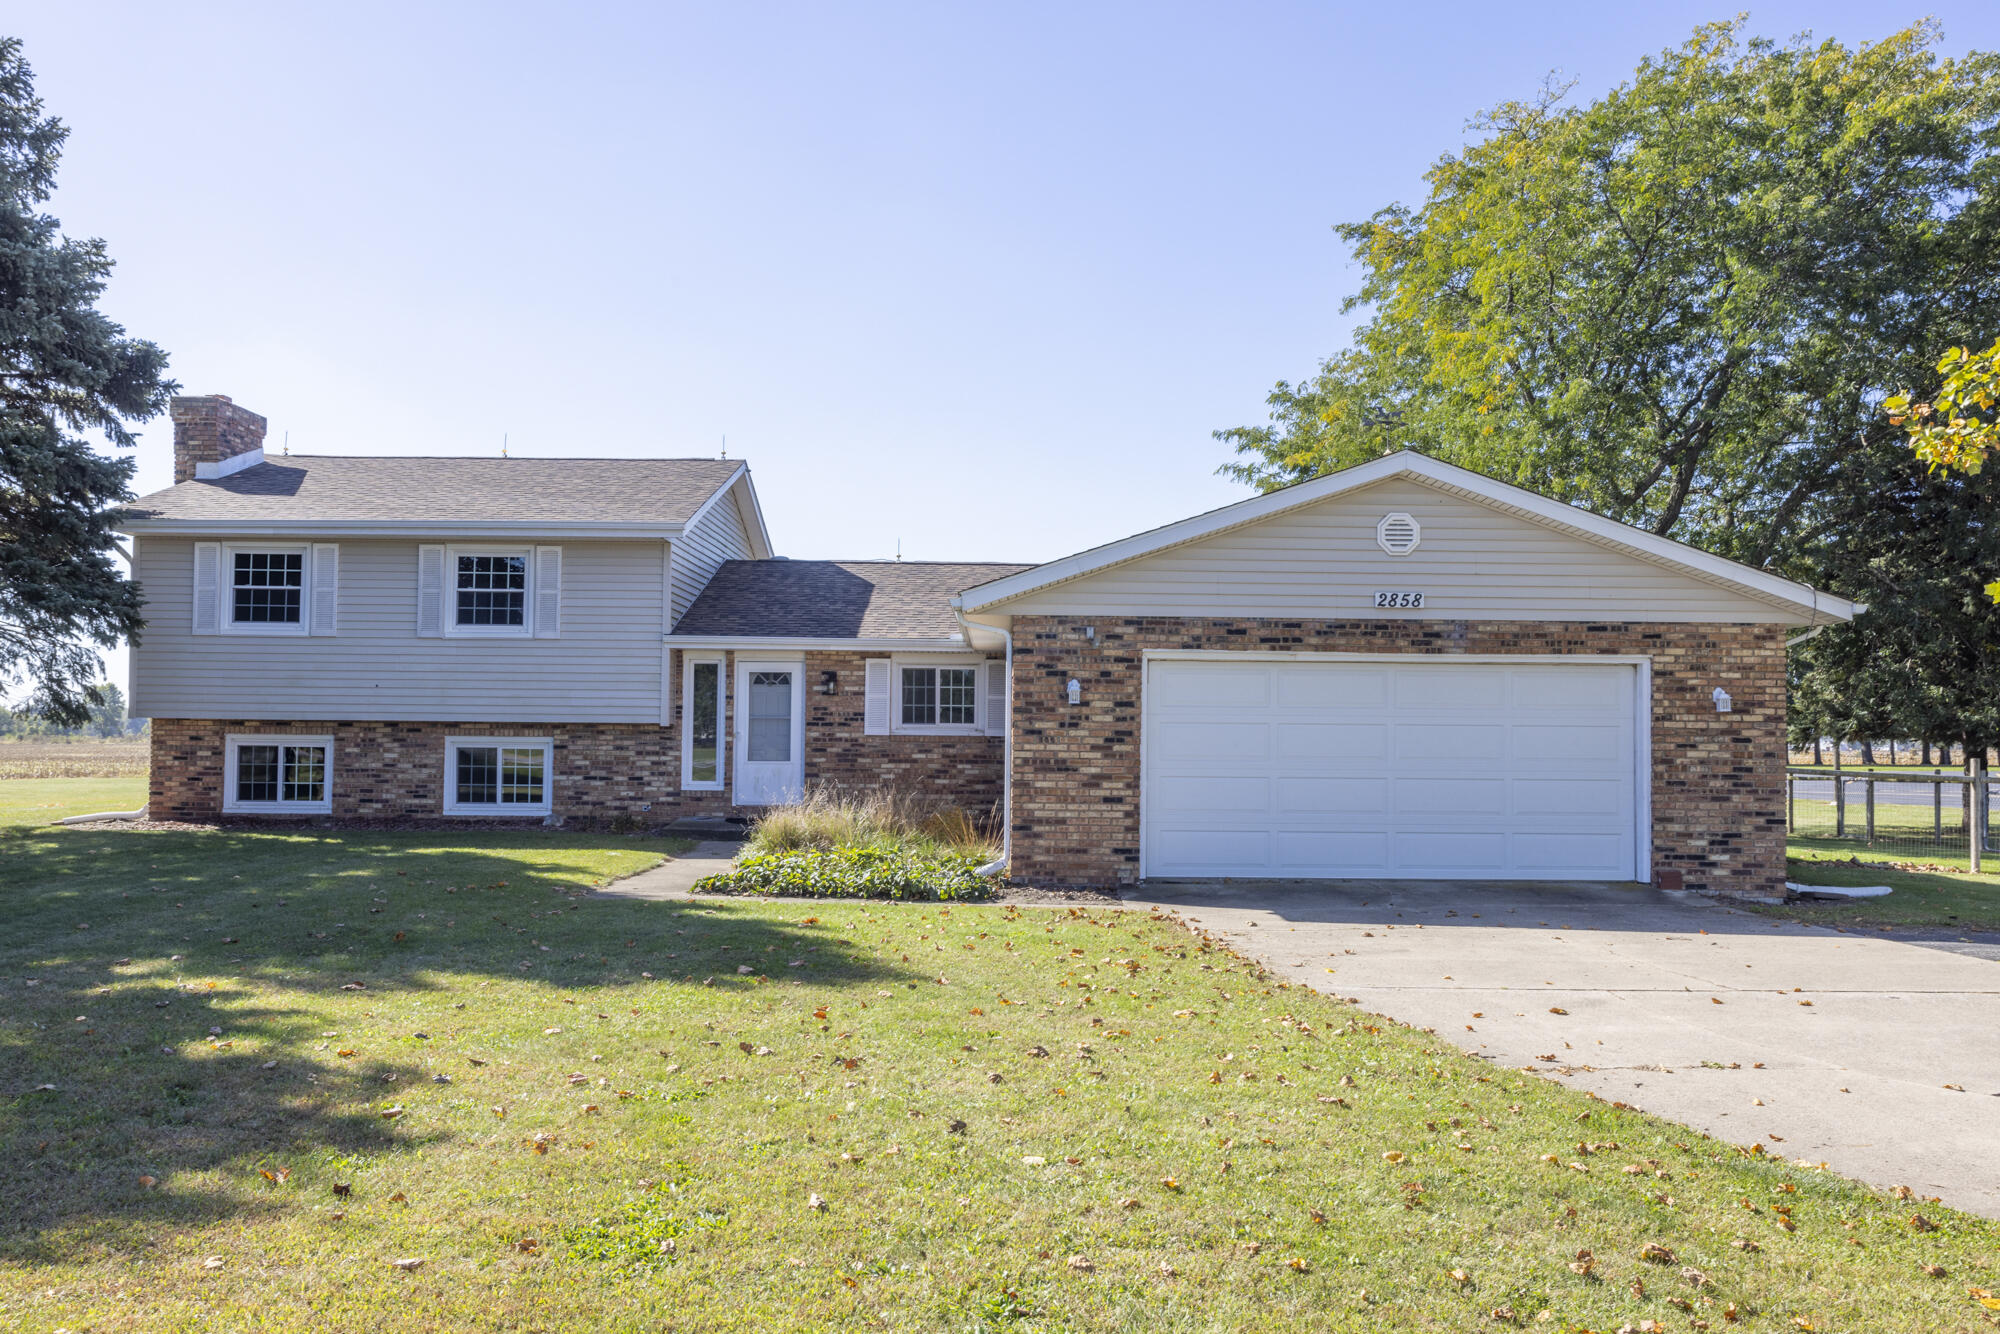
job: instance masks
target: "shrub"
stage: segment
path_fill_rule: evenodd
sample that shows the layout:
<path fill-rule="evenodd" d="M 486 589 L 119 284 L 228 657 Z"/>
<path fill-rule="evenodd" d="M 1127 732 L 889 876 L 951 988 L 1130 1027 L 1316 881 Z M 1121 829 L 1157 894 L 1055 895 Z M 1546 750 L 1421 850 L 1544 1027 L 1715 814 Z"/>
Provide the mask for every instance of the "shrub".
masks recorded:
<path fill-rule="evenodd" d="M 807 791 L 799 801 L 767 811 L 752 828 L 745 849 L 752 854 L 772 854 L 792 851 L 861 848 L 902 851 L 940 859 L 972 857 L 983 863 L 998 854 L 994 839 L 973 814 L 930 798 L 893 790 L 846 791 L 833 786 L 817 786 Z"/>
<path fill-rule="evenodd" d="M 801 849 L 747 854 L 731 870 L 704 878 L 693 887 L 696 893 L 740 894 L 791 897 L 887 899 L 925 901 L 984 901 L 995 897 L 995 881 L 975 874 L 980 859 L 962 854 L 935 856 L 893 847 L 851 846 L 826 849 Z"/>

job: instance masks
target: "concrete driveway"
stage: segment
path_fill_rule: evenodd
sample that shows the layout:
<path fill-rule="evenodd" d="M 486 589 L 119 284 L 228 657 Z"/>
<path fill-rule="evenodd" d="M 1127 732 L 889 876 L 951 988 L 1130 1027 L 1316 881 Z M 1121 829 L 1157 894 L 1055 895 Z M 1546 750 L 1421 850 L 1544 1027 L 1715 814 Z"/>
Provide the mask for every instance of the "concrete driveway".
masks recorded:
<path fill-rule="evenodd" d="M 1445 1037 L 1497 1064 L 1526 1068 L 1747 1146 L 1817 1163 L 1878 1186 L 1906 1185 L 1964 1210 L 2000 1218 L 2000 963 L 1946 948 L 1772 921 L 1697 897 L 1626 886 L 1529 884 L 1223 881 L 1147 883 L 1129 897 L 1179 911 L 1289 978 Z"/>

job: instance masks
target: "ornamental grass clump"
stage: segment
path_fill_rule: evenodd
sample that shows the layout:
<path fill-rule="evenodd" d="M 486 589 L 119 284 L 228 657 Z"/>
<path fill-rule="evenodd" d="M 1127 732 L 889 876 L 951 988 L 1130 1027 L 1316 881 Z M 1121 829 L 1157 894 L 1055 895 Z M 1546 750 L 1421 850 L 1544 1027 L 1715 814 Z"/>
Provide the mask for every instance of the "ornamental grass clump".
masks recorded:
<path fill-rule="evenodd" d="M 745 847 L 749 854 L 771 854 L 797 851 L 866 848 L 912 853 L 940 859 L 971 857 L 982 863 L 997 857 L 998 849 L 988 825 L 970 812 L 931 798 L 896 789 L 854 791 L 823 784 L 809 789 L 798 801 L 771 809 L 754 824 Z"/>

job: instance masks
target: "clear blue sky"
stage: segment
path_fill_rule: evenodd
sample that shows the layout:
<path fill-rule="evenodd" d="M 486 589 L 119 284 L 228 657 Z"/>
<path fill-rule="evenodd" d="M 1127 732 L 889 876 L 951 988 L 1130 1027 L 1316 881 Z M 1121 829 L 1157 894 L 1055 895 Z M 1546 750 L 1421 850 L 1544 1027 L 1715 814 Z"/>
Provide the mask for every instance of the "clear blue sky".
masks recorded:
<path fill-rule="evenodd" d="M 1460 143 L 1467 117 L 1560 71 L 1588 98 L 1732 5 L 1646 4 L 708 4 L 99 4 L 18 5 L 4 26 L 24 38 L 45 102 L 72 127 L 56 208 L 70 232 L 103 236 L 119 264 L 105 309 L 166 349 L 187 393 L 223 392 L 271 419 L 271 443 L 301 452 L 479 454 L 562 455 L 714 455 L 721 445 L 751 462 L 779 553 L 798 556 L 927 558 L 1044 560 L 1241 497 L 1210 430 L 1257 420 L 1271 382 L 1304 374 L 1347 337 L 1340 305 L 1359 277 L 1328 227 L 1419 194 L 1425 166 Z M 1871 40 L 1930 11 L 1943 21 L 1947 51 L 2000 46 L 2000 6 L 1955 0 L 1914 9 L 1835 0 L 1752 9 L 1753 31 Z M 171 430 L 162 418 L 142 431 L 139 489 L 167 484 Z"/>

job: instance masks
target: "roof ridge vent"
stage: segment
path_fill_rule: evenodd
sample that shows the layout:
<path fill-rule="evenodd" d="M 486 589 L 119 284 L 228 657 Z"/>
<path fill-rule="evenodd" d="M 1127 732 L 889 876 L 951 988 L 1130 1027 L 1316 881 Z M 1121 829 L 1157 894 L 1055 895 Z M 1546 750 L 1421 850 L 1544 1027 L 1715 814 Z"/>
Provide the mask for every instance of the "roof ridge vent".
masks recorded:
<path fill-rule="evenodd" d="M 1412 516 L 1404 512 L 1393 512 L 1383 516 L 1376 526 L 1376 540 L 1381 549 L 1392 556 L 1407 556 L 1417 548 L 1421 540 L 1421 527 Z"/>

